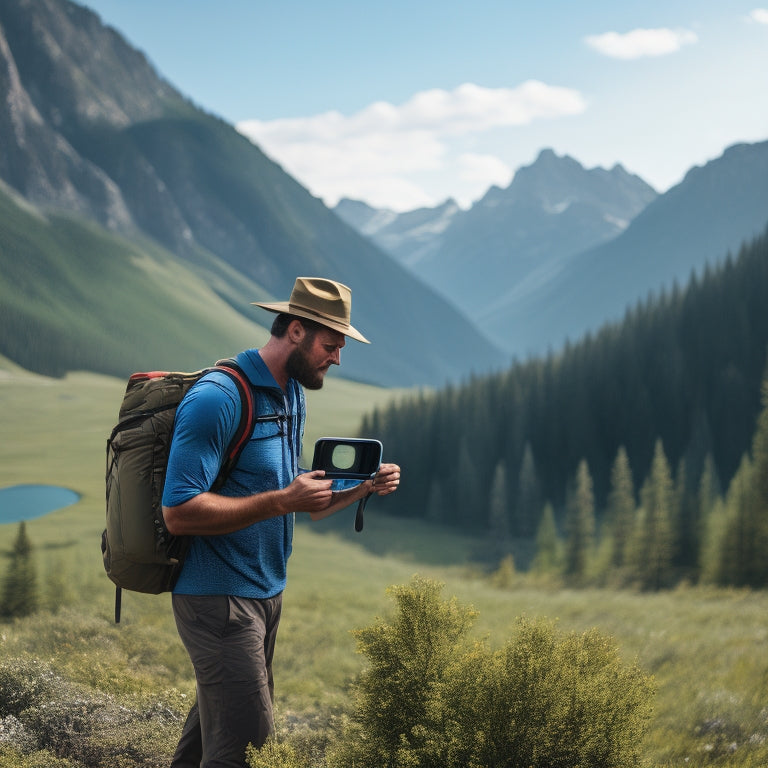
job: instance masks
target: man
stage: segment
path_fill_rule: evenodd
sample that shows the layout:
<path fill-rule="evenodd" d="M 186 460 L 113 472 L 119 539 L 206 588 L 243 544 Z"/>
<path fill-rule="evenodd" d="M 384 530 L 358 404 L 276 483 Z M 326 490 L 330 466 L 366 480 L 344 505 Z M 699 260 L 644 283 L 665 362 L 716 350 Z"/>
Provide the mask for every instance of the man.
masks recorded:
<path fill-rule="evenodd" d="M 346 336 L 367 344 L 367 339 L 350 324 L 351 290 L 343 284 L 320 278 L 297 278 L 288 302 L 256 304 L 276 314 L 269 341 L 261 348 L 244 351 L 235 358 L 254 386 L 256 422 L 250 441 L 220 492 L 210 492 L 222 458 L 239 421 L 241 405 L 237 387 L 225 373 L 209 372 L 191 389 L 178 408 L 163 498 L 165 522 L 171 534 L 192 536 L 190 548 L 172 598 L 177 628 L 195 668 L 198 699 L 190 712 L 172 763 L 173 768 L 245 767 L 245 749 L 249 742 L 260 748 L 273 729 L 272 660 L 286 578 L 286 563 L 291 552 L 294 512 L 308 512 L 313 520 L 322 519 L 374 492 L 382 497 L 396 490 L 401 472 L 396 464 L 382 464 L 375 478 L 337 492 L 322 471 L 299 472 L 298 464 L 305 419 L 303 388 L 320 389 L 330 365 L 338 365 Z"/>

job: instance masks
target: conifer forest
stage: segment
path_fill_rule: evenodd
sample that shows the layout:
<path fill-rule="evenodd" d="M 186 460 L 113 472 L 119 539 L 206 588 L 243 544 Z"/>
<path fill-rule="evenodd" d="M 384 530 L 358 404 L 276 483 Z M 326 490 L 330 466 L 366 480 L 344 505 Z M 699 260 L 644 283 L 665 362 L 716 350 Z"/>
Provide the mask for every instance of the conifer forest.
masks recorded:
<path fill-rule="evenodd" d="M 768 232 L 714 266 L 691 276 L 687 286 L 649 297 L 626 312 L 624 319 L 542 358 L 513 364 L 509 369 L 434 392 L 423 391 L 366 417 L 361 433 L 381 438 L 387 455 L 409 469 L 400 492 L 399 514 L 429 519 L 487 538 L 487 558 L 493 564 L 513 555 L 516 543 L 529 542 L 521 567 L 557 571 L 574 583 L 613 579 L 648 589 L 667 588 L 683 581 L 768 587 L 768 390 L 765 383 L 768 340 Z"/>

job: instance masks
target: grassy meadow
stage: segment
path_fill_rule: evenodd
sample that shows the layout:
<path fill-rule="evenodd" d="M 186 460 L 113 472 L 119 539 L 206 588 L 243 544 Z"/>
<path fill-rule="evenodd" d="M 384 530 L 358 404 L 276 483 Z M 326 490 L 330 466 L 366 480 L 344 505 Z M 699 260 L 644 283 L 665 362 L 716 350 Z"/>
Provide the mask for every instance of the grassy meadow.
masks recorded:
<path fill-rule="evenodd" d="M 278 714 L 284 723 L 322 723 L 349 704 L 348 686 L 363 664 L 351 633 L 391 609 L 386 587 L 407 582 L 417 573 L 444 581 L 446 594 L 474 606 L 479 614 L 473 633 L 498 647 L 514 633 L 518 617 L 550 617 L 565 631 L 596 628 L 613 639 L 623 656 L 654 676 L 657 688 L 653 720 L 642 750 L 648 766 L 768 766 L 768 593 L 687 587 L 659 594 L 567 589 L 511 574 L 500 587 L 471 558 L 483 545 L 419 523 L 386 516 L 398 497 L 371 502 L 362 534 L 352 531 L 353 508 L 342 514 L 346 519 L 298 525 L 278 645 L 275 673 Z M 50 664 L 62 677 L 129 700 L 154 701 L 179 711 L 187 707 L 194 690 L 192 670 L 174 628 L 169 596 L 123 595 L 123 622 L 117 627 L 112 618 L 114 591 L 103 570 L 99 546 L 104 514 L 104 447 L 124 389 L 123 381 L 87 374 L 71 374 L 61 381 L 34 376 L 0 359 L 0 487 L 24 483 L 66 485 L 82 495 L 77 504 L 27 523 L 46 609 L 30 617 L 0 625 L 0 654 L 4 659 L 29 656 Z M 307 448 L 321 435 L 353 435 L 362 413 L 394 396 L 388 391 L 331 378 L 322 392 L 310 394 Z M 4 570 L 18 525 L 0 525 L 0 565 Z"/>

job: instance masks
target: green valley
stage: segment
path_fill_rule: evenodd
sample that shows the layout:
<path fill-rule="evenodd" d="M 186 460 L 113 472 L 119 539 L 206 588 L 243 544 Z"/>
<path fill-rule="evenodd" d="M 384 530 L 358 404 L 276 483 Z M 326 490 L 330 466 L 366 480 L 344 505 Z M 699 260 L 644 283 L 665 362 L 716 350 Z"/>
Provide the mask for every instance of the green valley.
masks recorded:
<path fill-rule="evenodd" d="M 562 589 L 518 573 L 496 580 L 473 561 L 482 541 L 454 535 L 423 522 L 391 517 L 393 497 L 371 507 L 363 534 L 352 533 L 352 511 L 342 525 L 302 524 L 298 527 L 276 660 L 277 706 L 284 732 L 319 740 L 336 715 L 350 706 L 348 686 L 364 665 L 351 633 L 391 610 L 386 587 L 407 582 L 417 573 L 444 582 L 446 594 L 475 607 L 479 615 L 473 634 L 498 647 L 515 631 L 519 617 L 554 619 L 562 630 L 584 632 L 594 627 L 614 640 L 622 656 L 655 677 L 657 688 L 652 724 L 641 750 L 647 764 L 657 766 L 758 766 L 768 760 L 768 740 L 764 696 L 768 672 L 765 650 L 768 595 L 763 591 L 685 588 L 650 594 L 627 591 Z M 100 565 L 99 538 L 103 523 L 103 450 L 124 386 L 119 379 L 76 373 L 59 380 L 36 376 L 4 361 L 0 369 L 0 403 L 5 439 L 0 447 L 0 487 L 29 481 L 68 485 L 83 495 L 79 504 L 28 523 L 44 610 L 3 625 L 1 685 L 22 658 L 47 666 L 65 681 L 97 696 L 110 695 L 136 708 L 181 712 L 194 691 L 191 668 L 174 628 L 168 596 L 125 595 L 122 625 L 112 623 L 113 590 Z M 394 394 L 388 391 L 331 379 L 323 392 L 313 395 L 306 445 L 322 434 L 348 433 L 374 404 L 384 405 Z M 0 550 L 7 555 L 15 538 L 17 525 L 0 526 Z M 181 724 L 168 714 L 161 727 L 171 741 Z M 161 764 L 167 743 L 160 741 L 155 763 L 125 760 L 123 766 Z"/>

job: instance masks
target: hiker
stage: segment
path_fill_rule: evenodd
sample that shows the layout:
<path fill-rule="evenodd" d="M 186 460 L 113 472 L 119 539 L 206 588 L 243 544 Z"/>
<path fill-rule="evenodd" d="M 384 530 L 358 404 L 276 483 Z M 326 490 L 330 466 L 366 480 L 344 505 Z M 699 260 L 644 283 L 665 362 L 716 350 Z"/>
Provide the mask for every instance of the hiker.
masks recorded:
<path fill-rule="evenodd" d="M 250 441 L 219 493 L 209 492 L 228 442 L 238 423 L 241 399 L 233 380 L 220 371 L 210 372 L 191 388 L 177 410 L 163 499 L 163 513 L 170 534 L 192 536 L 189 550 L 171 598 L 178 631 L 194 665 L 198 697 L 188 716 L 171 767 L 244 766 L 246 745 L 261 747 L 274 729 L 272 662 L 296 512 L 307 512 L 314 521 L 324 518 L 372 493 L 384 496 L 398 489 L 400 467 L 382 463 L 374 478 L 340 489 L 320 471 L 298 472 L 305 413 L 303 388 L 320 389 L 330 365 L 339 365 L 345 336 L 367 344 L 368 340 L 350 324 L 351 294 L 349 287 L 328 279 L 299 277 L 287 302 L 254 304 L 276 314 L 269 339 L 262 348 L 244 351 L 235 358 L 254 386 L 256 421 Z"/>

